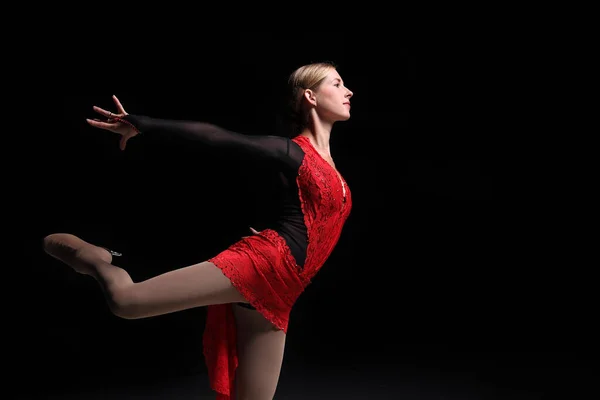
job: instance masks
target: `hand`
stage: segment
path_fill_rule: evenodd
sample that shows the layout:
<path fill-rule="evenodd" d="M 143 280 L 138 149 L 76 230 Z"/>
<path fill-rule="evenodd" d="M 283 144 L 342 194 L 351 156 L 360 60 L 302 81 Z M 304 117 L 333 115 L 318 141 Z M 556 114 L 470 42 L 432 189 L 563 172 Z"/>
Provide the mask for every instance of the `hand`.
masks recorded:
<path fill-rule="evenodd" d="M 259 232 L 254 229 L 251 226 L 250 228 L 251 232 L 255 235 L 259 234 Z M 249 236 L 244 236 L 241 238 L 247 238 L 251 236 Z"/>
<path fill-rule="evenodd" d="M 87 121 L 91 126 L 111 131 L 119 134 L 122 136 L 120 142 L 120 149 L 125 151 L 126 144 L 129 139 L 137 135 L 138 133 L 133 127 L 124 122 L 120 122 L 117 118 L 125 117 L 127 114 L 117 97 L 113 95 L 112 97 L 119 113 L 113 113 L 93 105 L 93 109 L 100 114 L 107 118 L 107 122 L 103 122 L 97 119 L 87 119 Z"/>

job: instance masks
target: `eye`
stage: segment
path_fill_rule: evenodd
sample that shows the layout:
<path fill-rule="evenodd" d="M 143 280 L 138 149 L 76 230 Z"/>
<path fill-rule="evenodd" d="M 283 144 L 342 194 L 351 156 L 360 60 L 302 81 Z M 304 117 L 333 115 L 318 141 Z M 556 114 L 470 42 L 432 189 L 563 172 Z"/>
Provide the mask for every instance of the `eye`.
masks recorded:
<path fill-rule="evenodd" d="M 340 83 L 335 83 L 337 84 L 333 84 L 335 85 L 333 86 L 340 87 Z"/>

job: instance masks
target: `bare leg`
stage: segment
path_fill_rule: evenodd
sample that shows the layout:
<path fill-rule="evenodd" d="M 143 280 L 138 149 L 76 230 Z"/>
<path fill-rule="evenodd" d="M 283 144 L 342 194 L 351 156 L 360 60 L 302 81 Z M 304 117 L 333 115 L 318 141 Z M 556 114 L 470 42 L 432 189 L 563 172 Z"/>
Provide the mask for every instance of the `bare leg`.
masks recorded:
<path fill-rule="evenodd" d="M 101 286 L 111 310 L 117 316 L 128 319 L 136 319 L 159 315 L 201 306 L 247 301 L 237 290 L 219 268 L 209 262 L 203 262 L 168 272 L 138 283 L 133 282 L 129 274 L 121 268 L 111 264 L 112 256 L 107 250 L 89 243 L 73 235 L 60 233 L 47 236 L 44 240 L 44 249 L 49 254 L 74 268 L 77 272 L 94 277 Z"/>
<path fill-rule="evenodd" d="M 236 395 L 235 400 L 273 400 L 279 379 L 283 359 L 286 336 L 284 332 L 276 328 L 257 311 L 234 305 L 233 310 L 236 321 L 238 354 L 239 364 L 236 371 L 235 386 Z"/>

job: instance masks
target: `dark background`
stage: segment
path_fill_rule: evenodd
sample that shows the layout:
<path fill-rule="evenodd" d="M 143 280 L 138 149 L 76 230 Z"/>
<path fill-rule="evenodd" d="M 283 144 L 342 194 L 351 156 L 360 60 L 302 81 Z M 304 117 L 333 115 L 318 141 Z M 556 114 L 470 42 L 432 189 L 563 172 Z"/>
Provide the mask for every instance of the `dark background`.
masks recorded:
<path fill-rule="evenodd" d="M 18 236 L 27 286 L 11 286 L 20 296 L 15 368 L 21 398 L 129 398 L 210 398 L 201 345 L 205 311 L 201 308 L 143 320 L 125 321 L 111 315 L 96 284 L 42 253 L 41 238 L 53 232 L 71 232 L 86 240 L 125 253 L 117 262 L 137 280 L 204 260 L 250 232 L 248 226 L 263 230 L 273 196 L 272 169 L 173 138 L 136 137 L 120 152 L 117 135 L 89 127 L 84 119 L 94 117 L 93 104 L 114 111 L 111 94 L 117 95 L 128 112 L 166 118 L 206 120 L 247 134 L 275 134 L 286 77 L 294 68 L 312 61 L 333 60 L 347 86 L 354 92 L 351 120 L 334 125 L 330 152 L 352 191 L 354 206 L 337 248 L 292 311 L 278 398 L 352 399 L 359 398 L 538 399 L 547 394 L 571 397 L 587 388 L 597 353 L 591 321 L 595 316 L 588 280 L 576 289 L 567 273 L 577 266 L 567 240 L 554 235 L 563 215 L 549 204 L 564 196 L 557 188 L 553 196 L 541 196 L 537 186 L 550 180 L 550 171 L 525 149 L 531 142 L 518 124 L 507 123 L 506 102 L 519 97 L 505 92 L 498 69 L 508 61 L 452 51 L 427 52 L 401 37 L 387 34 L 347 34 L 314 42 L 289 34 L 245 32 L 226 39 L 205 38 L 200 42 L 133 40 L 123 45 L 95 40 L 90 48 L 78 45 L 76 34 L 55 48 L 40 42 L 37 68 L 24 88 L 29 130 L 18 150 L 23 156 L 13 186 L 17 195 Z"/>

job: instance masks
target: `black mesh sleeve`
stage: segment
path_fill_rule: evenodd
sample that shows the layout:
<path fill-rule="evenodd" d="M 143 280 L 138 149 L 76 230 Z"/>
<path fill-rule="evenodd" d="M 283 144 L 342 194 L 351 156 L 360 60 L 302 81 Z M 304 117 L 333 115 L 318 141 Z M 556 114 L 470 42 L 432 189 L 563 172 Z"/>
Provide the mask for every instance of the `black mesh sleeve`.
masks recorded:
<path fill-rule="evenodd" d="M 165 135 L 174 135 L 198 142 L 203 145 L 224 150 L 230 150 L 238 154 L 262 160 L 281 163 L 288 167 L 298 169 L 304 155 L 300 148 L 287 137 L 272 135 L 249 135 L 228 130 L 213 124 L 194 121 L 162 119 L 138 115 L 127 115 L 120 120 L 131 125 L 142 134 Z"/>

